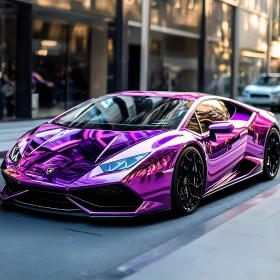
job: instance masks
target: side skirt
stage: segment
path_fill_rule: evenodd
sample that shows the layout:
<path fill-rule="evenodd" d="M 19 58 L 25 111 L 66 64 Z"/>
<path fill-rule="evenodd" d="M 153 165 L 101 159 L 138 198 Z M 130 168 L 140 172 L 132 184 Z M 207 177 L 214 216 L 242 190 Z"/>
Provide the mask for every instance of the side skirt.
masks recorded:
<path fill-rule="evenodd" d="M 241 177 L 237 178 L 230 182 L 223 185 L 218 188 L 212 190 L 205 194 L 204 195 L 203 197 L 206 197 L 217 192 L 233 185 L 241 182 L 258 175 L 262 173 L 263 171 L 263 164 L 261 164 L 257 166 L 249 175 L 245 175 Z"/>

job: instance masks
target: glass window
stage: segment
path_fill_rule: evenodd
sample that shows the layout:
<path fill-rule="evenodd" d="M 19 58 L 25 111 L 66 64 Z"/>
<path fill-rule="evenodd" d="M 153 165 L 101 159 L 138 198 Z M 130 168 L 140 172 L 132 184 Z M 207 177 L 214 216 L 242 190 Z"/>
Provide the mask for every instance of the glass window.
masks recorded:
<path fill-rule="evenodd" d="M 273 86 L 280 85 L 280 76 L 274 76 L 266 75 L 264 76 L 258 77 L 252 84 L 256 85 L 269 86 Z"/>
<path fill-rule="evenodd" d="M 198 40 L 196 39 L 182 37 L 169 35 L 158 32 L 150 31 L 150 45 L 149 68 L 149 80 L 148 89 L 151 90 L 174 91 L 197 91 L 198 60 Z"/>
<path fill-rule="evenodd" d="M 239 68 L 238 79 L 239 77 L 238 84 L 238 94 L 241 95 L 243 91 L 244 87 L 252 83 L 261 73 L 265 72 L 265 59 L 263 54 L 259 54 L 259 57 L 253 57 L 253 55 L 258 55 L 258 53 L 254 54 L 246 51 L 242 51 L 240 52 L 239 61 Z"/>
<path fill-rule="evenodd" d="M 89 27 L 85 25 L 80 25 L 70 26 L 70 34 L 69 57 L 69 61 L 67 81 L 67 108 L 70 108 L 88 99 L 89 85 L 89 38 L 90 34 Z"/>
<path fill-rule="evenodd" d="M 126 4 L 127 15 L 127 19 L 130 20 L 138 22 L 141 22 L 141 15 L 142 13 L 141 8 L 142 4 L 142 0 L 124 0 L 125 6 Z"/>
<path fill-rule="evenodd" d="M 209 131 L 209 127 L 213 122 L 218 121 L 226 121 L 230 119 L 230 113 L 224 103 L 224 102 L 216 100 L 209 100 L 202 102 L 198 107 L 196 111 L 197 116 L 203 133 Z"/>
<path fill-rule="evenodd" d="M 196 116 L 195 115 L 194 113 L 191 118 L 186 127 L 188 129 L 199 134 L 201 133 L 201 130 Z"/>
<path fill-rule="evenodd" d="M 200 30 L 200 26 L 202 10 L 202 0 L 177 0 L 173 1 L 151 0 L 151 23 L 158 26 L 171 28 L 178 29 L 199 34 Z"/>
<path fill-rule="evenodd" d="M 66 53 L 67 47 L 67 26 L 62 24 L 51 22 L 47 22 L 40 20 L 34 20 L 33 25 L 33 40 L 32 44 L 33 56 L 33 70 L 32 74 L 33 94 L 35 97 L 37 94 L 39 101 L 39 109 L 38 113 L 40 117 L 46 117 L 58 115 L 66 109 L 66 100 L 67 68 L 66 63 L 67 57 Z"/>
<path fill-rule="evenodd" d="M 93 0 L 95 1 L 87 0 L 29 0 L 29 2 L 31 2 L 35 3 L 40 6 L 47 7 L 51 7 L 59 9 L 70 10 L 80 12 L 85 12 L 101 16 L 110 16 L 114 17 L 116 9 L 115 10 L 117 0 Z"/>
<path fill-rule="evenodd" d="M 272 40 L 279 41 L 280 41 L 280 0 L 273 0 L 273 25 L 272 36 Z"/>
<path fill-rule="evenodd" d="M 144 130 L 167 129 L 175 129 L 179 125 L 193 102 L 188 100 L 162 97 L 136 96 L 107 96 L 94 101 L 90 101 L 71 111 L 58 119 L 55 123 L 69 127 L 73 127 L 97 129 L 116 130 L 124 131 L 131 130 Z"/>
<path fill-rule="evenodd" d="M 271 72 L 274 73 L 280 73 L 280 58 L 272 58 L 271 61 Z"/>
<path fill-rule="evenodd" d="M 265 13 L 267 12 L 267 8 L 268 0 L 240 0 L 240 5 L 251 10 L 255 10 L 260 12 Z"/>
<path fill-rule="evenodd" d="M 115 28 L 111 26 L 113 24 L 100 21 L 99 24 L 92 27 L 90 33 L 91 31 L 89 62 L 90 60 L 90 75 L 89 84 L 90 82 L 89 93 L 90 97 L 99 97 L 110 92 L 115 92 L 115 48 L 114 50 L 115 42 Z"/>
<path fill-rule="evenodd" d="M 231 73 L 232 65 L 232 51 L 233 17 L 233 7 L 225 3 L 218 1 L 207 0 L 206 5 L 207 9 L 206 13 L 207 19 L 207 28 L 206 59 L 205 88 L 206 92 L 217 95 L 230 97 L 230 92 L 232 81 Z"/>

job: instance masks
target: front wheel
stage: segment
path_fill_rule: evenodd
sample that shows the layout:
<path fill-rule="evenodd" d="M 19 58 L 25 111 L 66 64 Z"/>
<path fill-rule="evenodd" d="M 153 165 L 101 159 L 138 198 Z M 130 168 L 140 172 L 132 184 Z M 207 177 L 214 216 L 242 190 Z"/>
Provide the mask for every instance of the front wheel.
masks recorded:
<path fill-rule="evenodd" d="M 171 202 L 173 211 L 179 214 L 189 214 L 195 211 L 199 204 L 202 198 L 205 187 L 205 167 L 204 162 L 200 154 L 196 148 L 192 147 L 187 147 L 180 155 L 177 161 L 174 172 L 173 176 L 171 192 Z"/>
<path fill-rule="evenodd" d="M 280 138 L 278 130 L 276 128 L 272 128 L 269 133 L 267 139 L 265 147 L 264 160 L 263 174 L 266 179 L 271 180 L 275 178 L 278 172 L 279 168 L 280 147 Z"/>

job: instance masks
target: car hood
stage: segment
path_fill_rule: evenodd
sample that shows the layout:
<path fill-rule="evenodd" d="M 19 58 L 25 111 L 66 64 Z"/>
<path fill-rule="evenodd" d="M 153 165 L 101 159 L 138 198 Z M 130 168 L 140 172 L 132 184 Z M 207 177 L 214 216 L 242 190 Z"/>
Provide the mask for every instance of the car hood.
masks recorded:
<path fill-rule="evenodd" d="M 277 91 L 280 91 L 280 86 L 267 86 L 253 85 L 249 85 L 245 87 L 245 90 L 251 93 L 269 93 Z"/>
<path fill-rule="evenodd" d="M 97 130 L 73 128 L 69 128 L 49 123 L 41 126 L 36 130 L 22 137 L 18 142 L 21 151 L 23 156 L 17 169 L 21 173 L 33 179 L 58 184 L 70 184 L 83 176 L 102 162 L 112 157 L 128 148 L 163 132 L 162 130 L 135 131 L 123 132 L 117 131 Z M 48 170 L 52 170 L 51 174 L 47 174 Z"/>

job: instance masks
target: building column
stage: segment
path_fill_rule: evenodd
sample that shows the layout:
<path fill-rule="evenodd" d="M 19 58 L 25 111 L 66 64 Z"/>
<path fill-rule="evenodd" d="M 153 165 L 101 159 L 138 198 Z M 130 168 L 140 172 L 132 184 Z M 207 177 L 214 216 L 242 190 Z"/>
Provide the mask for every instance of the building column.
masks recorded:
<path fill-rule="evenodd" d="M 16 59 L 17 75 L 16 79 L 17 83 L 16 104 L 16 118 L 32 118 L 32 100 L 31 83 L 32 67 L 31 63 L 32 55 L 32 5 L 20 2 L 18 2 L 17 11 L 17 55 Z"/>
<path fill-rule="evenodd" d="M 141 48 L 140 69 L 140 90 L 144 91 L 147 90 L 148 86 L 148 73 L 149 53 L 149 42 L 150 22 L 150 1 L 148 0 L 143 0 L 142 3 L 142 14 L 141 35 Z"/>
<path fill-rule="evenodd" d="M 271 70 L 271 56 L 272 42 L 273 24 L 273 2 L 274 1 L 270 0 L 268 4 L 268 16 L 269 14 L 268 21 L 268 27 L 267 48 L 266 65 L 266 71 L 268 74 Z"/>
<path fill-rule="evenodd" d="M 230 92 L 230 98 L 237 99 L 238 95 L 239 77 L 238 78 L 239 66 L 239 41 L 238 37 L 239 31 L 239 13 L 240 9 L 237 5 L 237 7 L 234 7 L 233 17 L 234 22 L 233 27 L 234 28 L 233 33 L 232 55 L 232 74 L 231 72 L 232 80 Z"/>
<path fill-rule="evenodd" d="M 198 70 L 198 91 L 200 92 L 204 92 L 205 90 L 204 86 L 205 84 L 205 65 L 206 45 L 207 38 L 206 25 L 206 1 L 208 0 L 203 0 L 202 8 L 201 27 L 200 33 L 199 48 Z"/>

